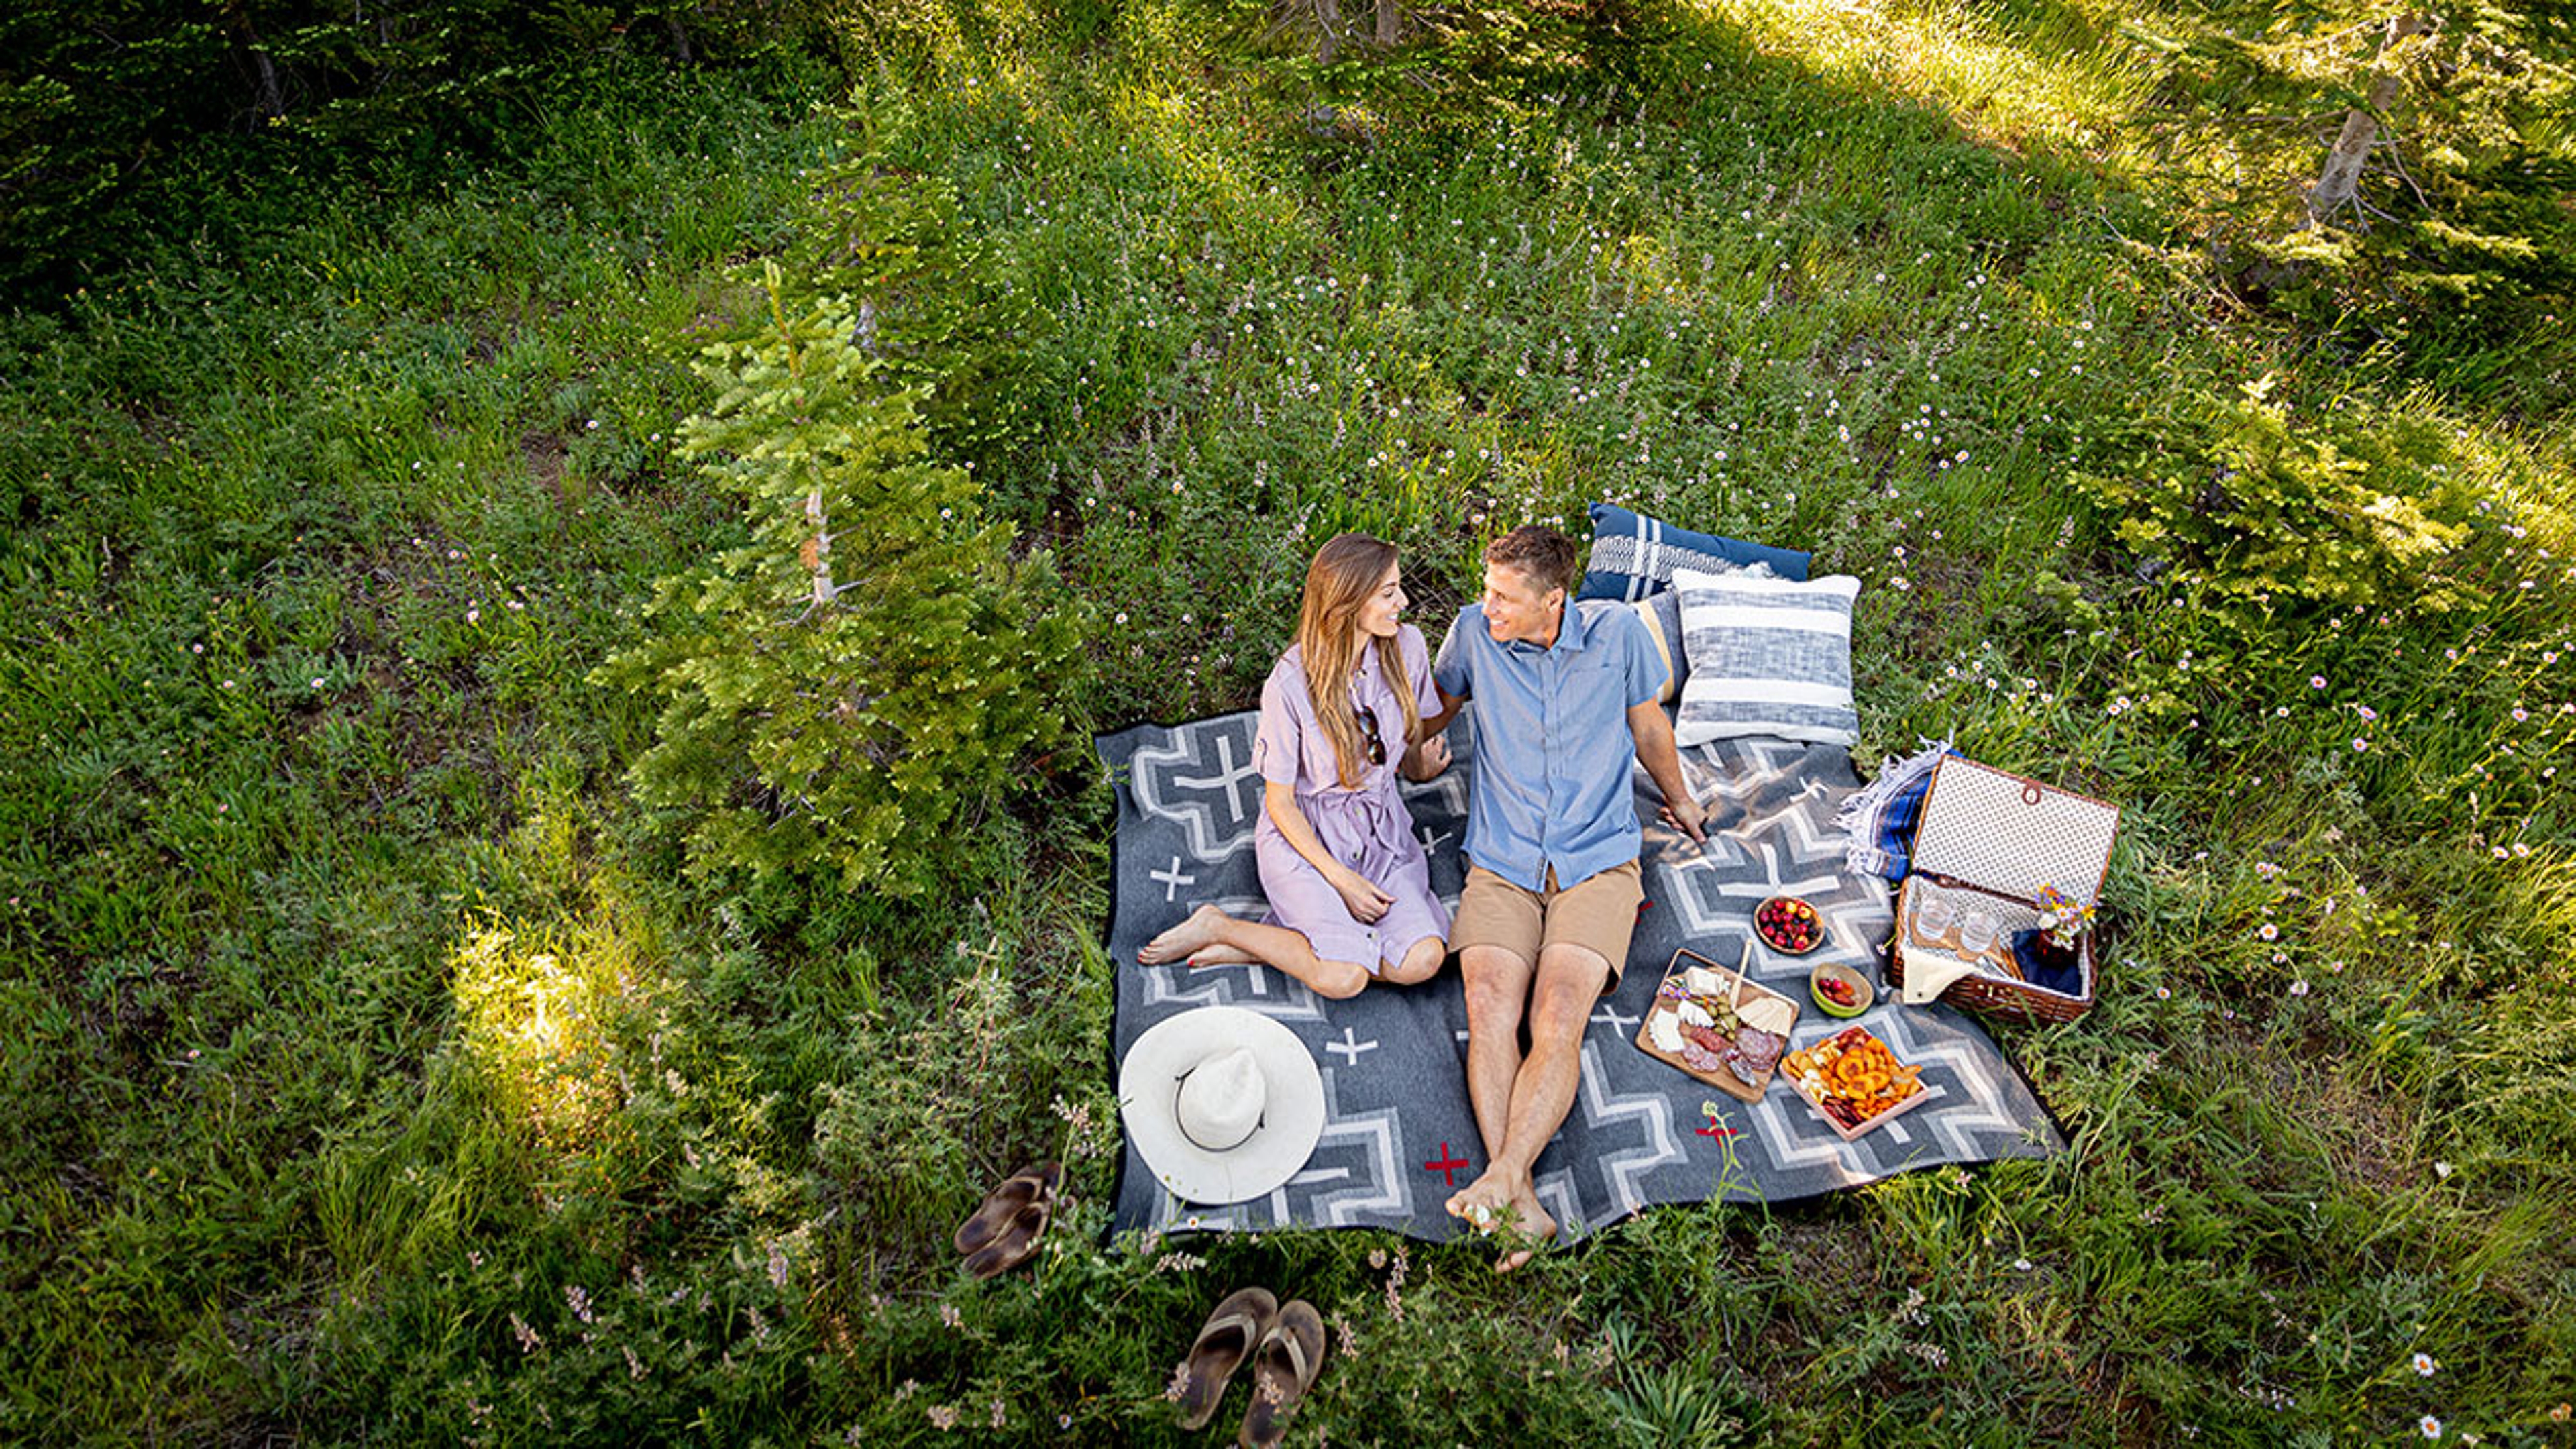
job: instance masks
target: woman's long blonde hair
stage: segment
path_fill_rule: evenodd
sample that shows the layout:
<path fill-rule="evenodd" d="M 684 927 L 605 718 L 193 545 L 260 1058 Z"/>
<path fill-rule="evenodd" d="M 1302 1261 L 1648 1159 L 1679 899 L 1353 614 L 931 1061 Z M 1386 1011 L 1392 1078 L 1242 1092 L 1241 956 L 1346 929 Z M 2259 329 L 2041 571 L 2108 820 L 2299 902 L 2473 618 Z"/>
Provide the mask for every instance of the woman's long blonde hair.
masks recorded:
<path fill-rule="evenodd" d="M 1296 633 L 1314 716 L 1333 749 L 1341 788 L 1355 788 L 1366 772 L 1365 742 L 1353 711 L 1350 690 L 1362 646 L 1357 616 L 1398 558 L 1396 547 L 1366 534 L 1343 533 L 1323 544 L 1310 564 Z M 1400 700 L 1406 726 L 1400 739 L 1381 741 L 1391 762 L 1402 758 L 1420 724 L 1417 702 L 1407 677 L 1398 637 L 1374 640 L 1382 676 Z"/>

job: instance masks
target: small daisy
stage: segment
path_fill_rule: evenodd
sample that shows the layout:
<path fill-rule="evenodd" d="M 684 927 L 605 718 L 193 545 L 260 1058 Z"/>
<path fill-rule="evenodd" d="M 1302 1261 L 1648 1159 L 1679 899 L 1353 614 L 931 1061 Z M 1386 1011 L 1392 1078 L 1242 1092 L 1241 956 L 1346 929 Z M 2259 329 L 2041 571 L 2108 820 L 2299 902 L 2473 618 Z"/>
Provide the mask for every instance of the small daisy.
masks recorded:
<path fill-rule="evenodd" d="M 2267 921 L 2258 931 L 2259 937 L 2267 942 L 2278 938 L 2279 932 L 2277 925 Z"/>
<path fill-rule="evenodd" d="M 2306 997 L 2310 991 L 2310 985 L 2304 978 L 2293 982 L 2288 989 L 2289 993 L 2292 997 Z"/>
<path fill-rule="evenodd" d="M 2437 1439 L 2441 1437 L 2443 1430 L 2442 1422 L 2434 1416 L 2426 1415 L 2419 1421 L 2419 1431 L 2425 1439 Z"/>
<path fill-rule="evenodd" d="M 2412 1365 L 2418 1376 L 2431 1377 L 2436 1371 L 2437 1365 L 2435 1359 L 2428 1354 L 2420 1351 L 2412 1356 Z"/>

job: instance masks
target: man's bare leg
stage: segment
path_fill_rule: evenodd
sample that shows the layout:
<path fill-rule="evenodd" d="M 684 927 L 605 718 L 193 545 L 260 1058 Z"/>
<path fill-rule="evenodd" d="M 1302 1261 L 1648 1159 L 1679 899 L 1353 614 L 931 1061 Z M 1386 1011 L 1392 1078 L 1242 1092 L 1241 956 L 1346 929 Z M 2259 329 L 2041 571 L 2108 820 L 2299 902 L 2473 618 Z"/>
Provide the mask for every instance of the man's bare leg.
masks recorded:
<path fill-rule="evenodd" d="M 1321 960 L 1304 934 L 1284 927 L 1237 920 L 1210 905 L 1202 905 L 1181 923 L 1160 934 L 1138 951 L 1139 962 L 1153 966 L 1187 958 L 1192 966 L 1256 961 L 1278 968 L 1327 998 L 1341 999 L 1356 995 L 1370 983 L 1366 969 L 1354 962 Z"/>
<path fill-rule="evenodd" d="M 1532 976 L 1532 965 L 1516 953 L 1494 946 L 1470 946 L 1460 956 L 1469 1026 L 1467 1075 L 1471 1104 L 1489 1164 L 1502 1152 L 1514 1082 L 1522 1063 L 1518 1040 Z M 1452 1213 L 1466 1204 L 1464 1192 L 1449 1200 Z"/>
<path fill-rule="evenodd" d="M 1451 1210 L 1473 1218 L 1480 1206 L 1490 1215 L 1508 1207 L 1516 1212 L 1521 1230 L 1542 1241 L 1553 1237 L 1558 1226 L 1535 1195 L 1531 1168 L 1568 1116 L 1580 1083 L 1581 1041 L 1591 1011 L 1609 977 L 1609 966 L 1598 953 L 1579 946 L 1559 945 L 1544 949 L 1528 1007 L 1531 1051 L 1514 1076 L 1500 1147 L 1492 1152 L 1487 1171 L 1451 1200 Z M 1525 1249 L 1506 1255 L 1496 1266 L 1508 1272 L 1525 1264 L 1533 1254 Z"/>

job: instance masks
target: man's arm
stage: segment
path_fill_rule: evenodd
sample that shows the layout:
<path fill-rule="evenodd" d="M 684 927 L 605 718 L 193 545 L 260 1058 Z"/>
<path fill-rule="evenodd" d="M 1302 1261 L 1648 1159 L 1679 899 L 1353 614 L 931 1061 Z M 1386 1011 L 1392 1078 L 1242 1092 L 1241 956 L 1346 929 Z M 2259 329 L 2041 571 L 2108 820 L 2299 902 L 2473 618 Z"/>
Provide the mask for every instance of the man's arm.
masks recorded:
<path fill-rule="evenodd" d="M 1442 708 L 1437 714 L 1422 719 L 1416 732 L 1416 742 L 1409 748 L 1400 765 L 1401 772 L 1407 779 L 1420 782 L 1435 778 L 1449 766 L 1452 758 L 1443 733 L 1465 701 L 1438 690 Z"/>
<path fill-rule="evenodd" d="M 1663 818 L 1696 842 L 1705 843 L 1703 826 L 1705 812 L 1688 790 L 1679 762 L 1673 729 L 1660 704 L 1650 699 L 1627 709 L 1627 718 L 1639 759 L 1666 800 Z"/>
<path fill-rule="evenodd" d="M 1444 732 L 1473 691 L 1472 651 L 1467 642 L 1469 630 L 1484 627 L 1474 605 L 1462 610 L 1445 637 L 1431 671 L 1433 687 L 1441 706 L 1438 712 L 1421 719 L 1417 742 L 1428 740 Z M 1449 683 L 1455 683 L 1457 688 L 1454 692 Z"/>
<path fill-rule="evenodd" d="M 1466 702 L 1465 698 L 1453 695 L 1446 689 L 1434 684 L 1441 704 L 1439 713 L 1423 718 L 1420 724 L 1419 735 L 1424 741 L 1443 732 Z"/>

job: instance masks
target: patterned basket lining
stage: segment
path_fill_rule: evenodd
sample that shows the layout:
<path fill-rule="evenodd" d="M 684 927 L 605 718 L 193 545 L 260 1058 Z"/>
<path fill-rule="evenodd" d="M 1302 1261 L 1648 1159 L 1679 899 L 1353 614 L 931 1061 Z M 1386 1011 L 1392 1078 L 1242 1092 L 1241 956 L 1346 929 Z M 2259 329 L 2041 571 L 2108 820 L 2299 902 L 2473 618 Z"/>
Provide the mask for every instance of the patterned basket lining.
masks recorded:
<path fill-rule="evenodd" d="M 2035 900 L 2042 885 L 2053 885 L 2068 895 L 2097 905 L 2120 815 L 2116 807 L 1953 756 L 1941 762 L 1926 799 L 1912 863 L 1916 871 L 1940 875 L 2027 900 Z"/>

